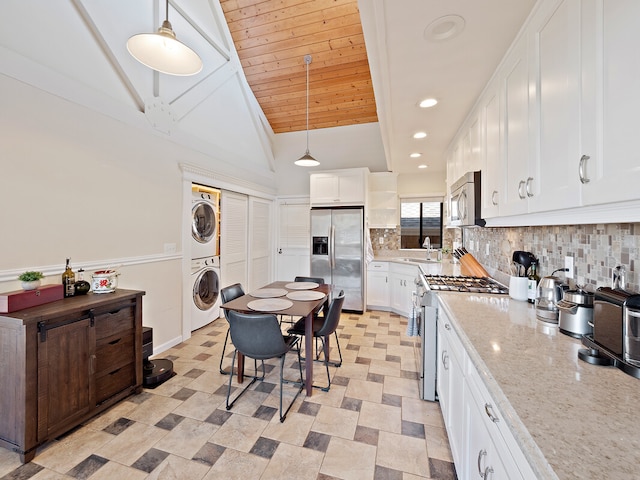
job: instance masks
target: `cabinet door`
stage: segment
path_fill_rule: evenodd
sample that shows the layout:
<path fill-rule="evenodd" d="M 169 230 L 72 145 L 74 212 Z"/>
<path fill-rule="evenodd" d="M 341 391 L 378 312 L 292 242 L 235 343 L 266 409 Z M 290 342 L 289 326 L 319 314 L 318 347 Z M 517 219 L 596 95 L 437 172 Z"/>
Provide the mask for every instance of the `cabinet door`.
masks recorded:
<path fill-rule="evenodd" d="M 535 19 L 532 36 L 534 45 L 531 51 L 535 53 L 532 81 L 532 116 L 536 140 L 533 144 L 532 158 L 537 159 L 534 163 L 535 171 L 531 171 L 532 180 L 527 193 L 534 193 L 529 200 L 529 212 L 535 212 L 574 207 L 580 204 L 580 184 L 578 172 L 581 153 L 581 128 L 580 109 L 581 95 L 580 0 L 557 0 L 548 4 L 549 8 L 539 13 L 539 18 Z"/>
<path fill-rule="evenodd" d="M 530 189 L 535 186 L 535 179 L 529 175 L 529 95 L 527 46 L 525 40 L 521 39 L 514 49 L 507 63 L 506 73 L 504 81 L 505 115 L 504 124 L 504 138 L 506 178 L 504 204 L 500 208 L 500 215 L 512 215 L 526 213 L 528 209 L 528 197 L 535 193 Z"/>
<path fill-rule="evenodd" d="M 310 199 L 311 205 L 323 205 L 336 203 L 340 201 L 340 186 L 338 177 L 333 174 L 312 174 L 310 177 Z"/>
<path fill-rule="evenodd" d="M 583 185 L 583 203 L 589 205 L 618 201 L 637 199 L 640 180 L 640 151 L 636 143 L 638 133 L 640 129 L 640 95 L 637 84 L 640 77 L 640 64 L 637 51 L 640 44 L 640 30 L 637 25 L 640 14 L 640 3 L 636 0 L 598 0 L 588 3 L 593 5 L 593 11 L 586 12 L 593 15 L 596 64 L 602 64 L 597 70 L 595 85 L 597 99 L 601 95 L 601 103 L 596 103 L 596 117 L 600 112 L 601 120 L 597 129 L 602 132 L 602 154 L 587 152 L 591 157 L 586 163 L 586 171 L 589 182 Z"/>
<path fill-rule="evenodd" d="M 392 273 L 390 278 L 391 284 L 391 302 L 392 310 L 400 315 L 407 316 L 409 315 L 412 307 L 412 293 L 415 289 L 415 276 L 408 275 L 404 274 Z"/>
<path fill-rule="evenodd" d="M 366 180 L 362 172 L 354 172 L 346 174 L 342 174 L 338 176 L 339 194 L 339 200 L 341 204 L 358 205 L 364 205 L 365 201 L 365 194 Z"/>
<path fill-rule="evenodd" d="M 504 192 L 505 179 L 504 178 L 504 169 L 502 165 L 501 134 L 500 95 L 496 89 L 489 97 L 483 108 L 484 122 L 484 166 L 482 176 L 482 218 L 488 218 L 497 217 L 499 214 L 500 199 Z"/>
<path fill-rule="evenodd" d="M 389 279 L 388 272 L 381 272 L 369 270 L 367 274 L 367 305 L 377 307 L 390 307 Z"/>
<path fill-rule="evenodd" d="M 91 320 L 86 319 L 64 324 L 62 318 L 58 327 L 54 322 L 40 328 L 38 343 L 38 441 L 49 438 L 70 428 L 80 418 L 95 408 L 95 365 L 96 361 L 95 348 L 96 342 L 95 329 Z"/>

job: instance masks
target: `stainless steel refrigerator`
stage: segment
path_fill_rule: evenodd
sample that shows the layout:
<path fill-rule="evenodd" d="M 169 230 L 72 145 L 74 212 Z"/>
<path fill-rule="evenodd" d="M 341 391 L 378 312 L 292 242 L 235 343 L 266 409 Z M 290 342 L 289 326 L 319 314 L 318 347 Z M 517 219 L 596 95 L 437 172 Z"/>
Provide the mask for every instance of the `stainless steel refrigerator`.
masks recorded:
<path fill-rule="evenodd" d="M 344 290 L 345 298 L 343 309 L 362 313 L 364 309 L 364 214 L 363 207 L 338 207 L 334 208 L 311 208 L 311 276 L 324 278 L 326 284 L 331 284 L 335 293 Z"/>

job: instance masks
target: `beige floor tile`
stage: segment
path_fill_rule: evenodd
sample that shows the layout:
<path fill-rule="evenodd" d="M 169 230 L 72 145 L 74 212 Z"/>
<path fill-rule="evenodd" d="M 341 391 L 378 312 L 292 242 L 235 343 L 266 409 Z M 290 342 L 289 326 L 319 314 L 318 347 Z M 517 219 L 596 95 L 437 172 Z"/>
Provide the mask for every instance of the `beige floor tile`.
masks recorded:
<path fill-rule="evenodd" d="M 237 414 L 231 416 L 217 431 L 211 438 L 211 441 L 219 445 L 229 447 L 244 452 L 249 452 L 266 427 L 268 423 L 264 420 Z"/>
<path fill-rule="evenodd" d="M 207 474 L 209 467 L 198 462 L 194 462 L 174 455 L 170 455 L 148 475 L 147 480 L 190 480 L 201 479 Z"/>
<path fill-rule="evenodd" d="M 221 375 L 217 369 L 214 371 L 208 371 L 186 384 L 186 387 L 195 390 L 207 393 L 212 393 L 216 391 L 227 382 L 229 377 L 225 375 Z M 227 365 L 226 362 L 223 367 Z"/>
<path fill-rule="evenodd" d="M 439 404 L 438 402 L 432 402 L 420 400 L 419 398 L 403 397 L 402 400 L 402 419 L 408 421 L 425 424 L 425 429 L 429 426 L 444 428 L 444 424 Z"/>
<path fill-rule="evenodd" d="M 168 414 L 170 413 L 182 403 L 180 400 L 154 395 L 152 396 L 139 405 L 127 414 L 127 418 L 150 425 L 154 425 Z"/>
<path fill-rule="evenodd" d="M 219 428 L 219 426 L 195 420 L 190 418 L 186 418 L 177 425 L 166 435 L 154 445 L 154 448 L 190 459 L 194 456 Z"/>
<path fill-rule="evenodd" d="M 229 448 L 220 457 L 203 478 L 203 480 L 240 480 L 259 479 L 270 461 L 258 456 L 234 450 Z"/>
<path fill-rule="evenodd" d="M 379 433 L 378 446 L 377 464 L 385 467 L 402 471 L 425 477 L 429 477 L 429 471 L 427 449 L 425 440 L 382 431 Z"/>
<path fill-rule="evenodd" d="M 351 379 L 347 387 L 346 397 L 369 401 L 375 403 L 380 403 L 382 400 L 383 388 L 383 384 L 375 382 L 361 380 L 355 379 Z"/>
<path fill-rule="evenodd" d="M 401 374 L 401 367 L 400 363 L 377 360 L 373 359 L 369 366 L 369 372 L 373 374 L 395 376 L 399 377 Z"/>
<path fill-rule="evenodd" d="M 28 479 L 30 480 L 72 480 L 73 477 L 66 475 L 48 469 L 44 469 L 39 472 L 33 476 Z M 93 480 L 94 478 L 92 475 L 91 479 Z M 135 480 L 135 476 L 131 479 Z M 127 478 L 125 477 L 119 477 L 122 478 Z"/>
<path fill-rule="evenodd" d="M 113 435 L 100 431 L 96 431 L 89 429 L 80 429 L 62 440 L 53 444 L 51 448 L 47 448 L 35 457 L 34 462 L 49 469 L 53 470 L 59 473 L 65 473 L 113 439 Z"/>
<path fill-rule="evenodd" d="M 305 397 L 306 401 L 318 404 L 338 407 L 342 404 L 346 391 L 346 387 L 333 384 L 328 392 L 323 391 L 315 388 L 311 397 Z M 305 395 L 303 391 L 303 395 Z"/>
<path fill-rule="evenodd" d="M 186 417 L 203 421 L 224 402 L 220 396 L 202 392 L 196 392 L 190 397 L 175 408 L 172 413 Z"/>
<path fill-rule="evenodd" d="M 339 438 L 332 438 L 329 443 L 320 471 L 323 474 L 328 475 L 345 480 L 371 480 L 374 476 L 376 460 L 376 447 L 369 445 Z"/>
<path fill-rule="evenodd" d="M 110 461 L 102 467 L 89 478 L 92 480 L 112 480 L 116 479 L 137 480 L 143 480 L 147 477 L 147 473 L 134 468 L 122 465 L 116 462 Z"/>
<path fill-rule="evenodd" d="M 369 365 L 360 364 L 356 363 L 344 363 L 340 368 L 339 375 L 350 379 L 357 379 L 366 380 L 369 373 Z"/>
<path fill-rule="evenodd" d="M 362 346 L 359 350 L 359 357 L 373 359 L 382 360 L 386 360 L 387 352 L 386 348 L 380 348 L 374 347 Z"/>
<path fill-rule="evenodd" d="M 125 400 L 115 405 L 100 415 L 94 418 L 87 423 L 88 428 L 95 430 L 101 430 L 120 418 L 125 417 L 139 405 L 131 401 Z M 130 399 L 135 397 L 127 397 Z"/>
<path fill-rule="evenodd" d="M 19 467 L 22 463 L 21 462 L 18 454 L 7 449 L 0 448 L 0 477 L 2 477 L 8 473 Z"/>
<path fill-rule="evenodd" d="M 293 413 L 290 412 L 287 416 L 285 422 L 280 422 L 276 415 L 262 433 L 262 436 L 268 438 L 293 445 L 302 446 L 313 424 L 315 417 L 303 414 Z"/>
<path fill-rule="evenodd" d="M 298 446 L 289 445 L 281 442 L 276 451 L 260 479 L 261 480 L 314 480 L 317 478 L 324 456 L 321 452 L 316 451 Z"/>
<path fill-rule="evenodd" d="M 115 461 L 124 465 L 131 465 L 151 448 L 169 432 L 160 428 L 140 423 L 135 423 L 113 438 L 111 441 L 95 451 L 100 456 Z"/>
<path fill-rule="evenodd" d="M 441 428 L 429 426 L 425 426 L 425 434 L 427 442 L 429 456 L 435 458 L 446 461 L 453 462 L 447 434 L 444 427 Z"/>
<path fill-rule="evenodd" d="M 387 405 L 363 401 L 360 412 L 358 424 L 364 426 L 384 431 L 401 434 L 402 430 L 401 408 Z"/>
<path fill-rule="evenodd" d="M 144 391 L 150 392 L 154 394 L 163 396 L 170 397 L 179 391 L 193 381 L 193 379 L 188 377 L 180 376 L 177 375 L 153 389 L 147 389 Z"/>
<path fill-rule="evenodd" d="M 414 398 L 419 398 L 418 385 L 418 381 L 414 379 L 391 377 L 386 377 L 384 381 L 384 393 L 386 393 Z"/>
<path fill-rule="evenodd" d="M 354 438 L 355 431 L 358 423 L 358 412 L 322 405 L 310 430 L 317 432 L 350 440 Z"/>

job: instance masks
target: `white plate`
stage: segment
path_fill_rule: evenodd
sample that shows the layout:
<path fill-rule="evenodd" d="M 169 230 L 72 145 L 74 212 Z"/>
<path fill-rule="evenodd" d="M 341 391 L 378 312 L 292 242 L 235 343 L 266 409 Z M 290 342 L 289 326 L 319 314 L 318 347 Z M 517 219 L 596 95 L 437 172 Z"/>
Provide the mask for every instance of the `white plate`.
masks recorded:
<path fill-rule="evenodd" d="M 308 290 L 299 291 L 290 292 L 285 296 L 291 300 L 302 301 L 310 301 L 319 300 L 325 297 L 324 293 L 318 291 Z"/>
<path fill-rule="evenodd" d="M 271 298 L 267 299 L 263 299 L 251 301 L 247 305 L 251 310 L 265 312 L 270 312 L 282 310 L 286 309 L 293 306 L 293 302 L 289 300 L 285 299 L 277 298 Z"/>
<path fill-rule="evenodd" d="M 262 298 L 268 298 L 281 297 L 287 295 L 287 290 L 282 288 L 262 288 L 250 293 L 251 297 Z"/>
<path fill-rule="evenodd" d="M 320 285 L 319 284 L 315 282 L 293 282 L 285 285 L 285 287 L 291 290 L 307 290 L 316 288 Z"/>

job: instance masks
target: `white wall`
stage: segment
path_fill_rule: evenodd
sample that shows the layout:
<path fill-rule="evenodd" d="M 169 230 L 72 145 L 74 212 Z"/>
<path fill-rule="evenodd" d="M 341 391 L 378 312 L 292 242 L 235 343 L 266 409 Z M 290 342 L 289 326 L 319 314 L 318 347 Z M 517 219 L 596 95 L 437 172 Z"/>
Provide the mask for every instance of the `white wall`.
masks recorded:
<path fill-rule="evenodd" d="M 446 176 L 445 172 L 425 172 L 427 173 L 405 174 L 399 174 L 397 183 L 398 193 L 400 196 L 421 195 L 444 195 L 446 191 Z"/>
<path fill-rule="evenodd" d="M 92 270 L 123 262 L 118 287 L 144 290 L 143 324 L 154 328 L 154 347 L 180 342 L 182 331 L 183 252 L 187 255 L 189 246 L 183 244 L 183 209 L 191 207 L 183 205 L 183 175 L 178 164 L 187 163 L 211 171 L 233 172 L 238 178 L 251 178 L 251 172 L 178 145 L 152 131 L 133 127 L 0 74 L 1 103 L 0 108 L 0 223 L 2 227 L 0 238 L 0 292 L 19 290 L 19 283 L 13 278 L 26 269 L 42 269 L 47 275 L 43 283 L 58 283 L 65 259 L 71 257 L 74 269 L 85 266 L 88 281 Z M 177 244 L 177 254 L 164 255 L 164 243 Z"/>

